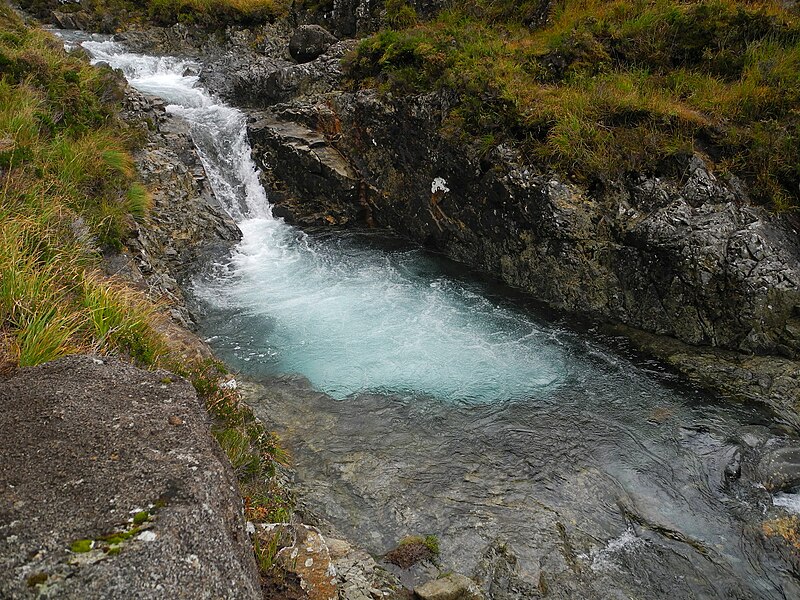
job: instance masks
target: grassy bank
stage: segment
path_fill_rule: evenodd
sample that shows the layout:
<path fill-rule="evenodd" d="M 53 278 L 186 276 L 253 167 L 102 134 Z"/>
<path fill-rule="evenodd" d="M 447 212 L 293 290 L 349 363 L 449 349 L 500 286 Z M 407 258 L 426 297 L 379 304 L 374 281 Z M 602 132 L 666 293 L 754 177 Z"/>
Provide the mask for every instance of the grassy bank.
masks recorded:
<path fill-rule="evenodd" d="M 213 28 L 223 28 L 229 25 L 256 25 L 271 21 L 287 12 L 289 3 L 285 0 L 146 0 L 139 2 L 132 0 L 83 0 L 79 3 L 75 2 L 61 2 L 57 0 L 19 0 L 20 7 L 45 20 L 53 9 L 68 14 L 82 14 L 96 27 L 109 29 L 147 23 L 168 26 L 178 23 L 195 24 Z"/>
<path fill-rule="evenodd" d="M 163 367 L 190 379 L 214 420 L 213 433 L 231 460 L 246 499 L 248 519 L 265 521 L 284 520 L 292 509 L 287 495 L 272 484 L 275 465 L 286 458 L 276 440 L 254 417 L 230 384 L 223 365 L 215 362 L 186 361 L 161 332 L 162 307 L 123 280 L 103 275 L 101 268 L 102 254 L 121 250 L 138 222 L 147 221 L 150 201 L 147 191 L 137 180 L 131 152 L 141 140 L 118 116 L 125 85 L 111 69 L 91 67 L 83 57 L 65 53 L 60 41 L 39 30 L 25 26 L 5 2 L 0 2 L 0 285 L 0 377 L 20 366 L 31 366 L 75 352 L 119 356 L 146 368 Z"/>
<path fill-rule="evenodd" d="M 120 249 L 135 219 L 144 219 L 150 204 L 147 192 L 136 180 L 129 150 L 136 141 L 116 115 L 123 85 L 111 70 L 91 68 L 84 60 L 66 55 L 57 40 L 39 31 L 25 27 L 6 4 L 0 5 L 0 219 L 3 225 L 0 235 L 0 315 L 3 361 L 29 366 L 75 352 L 119 353 L 145 365 L 154 365 L 167 349 L 151 327 L 157 311 L 142 295 L 99 274 L 100 251 Z"/>
<path fill-rule="evenodd" d="M 582 181 L 597 184 L 635 172 L 667 173 L 692 151 L 702 153 L 720 173 L 732 172 L 748 182 L 753 199 L 782 211 L 800 204 L 800 27 L 798 10 L 776 1 L 753 2 L 730 0 L 675 1 L 565 0 L 557 4 L 479 0 L 470 3 L 458 1 L 430 22 L 417 23 L 412 11 L 396 5 L 387 14 L 387 28 L 364 41 L 346 63 L 353 87 L 375 87 L 398 95 L 448 89 L 460 98 L 444 130 L 488 149 L 509 138 L 523 145 L 533 159 Z"/>

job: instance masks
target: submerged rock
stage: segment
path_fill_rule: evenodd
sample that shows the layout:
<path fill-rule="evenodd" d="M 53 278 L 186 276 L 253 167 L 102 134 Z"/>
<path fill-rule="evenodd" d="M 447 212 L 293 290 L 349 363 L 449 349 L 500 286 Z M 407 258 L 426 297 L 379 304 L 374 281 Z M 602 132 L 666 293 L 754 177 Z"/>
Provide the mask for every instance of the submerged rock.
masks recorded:
<path fill-rule="evenodd" d="M 0 596 L 7 598 L 49 597 L 66 598 L 260 598 L 259 584 L 249 539 L 246 534 L 236 480 L 230 466 L 210 435 L 206 414 L 189 383 L 165 371 L 146 372 L 118 360 L 75 355 L 33 368 L 24 368 L 0 385 L 0 487 L 2 494 L 0 529 Z"/>
<path fill-rule="evenodd" d="M 791 491 L 800 486 L 800 447 L 781 447 L 765 453 L 758 465 L 757 470 L 760 477 L 760 481 L 770 492 Z"/>

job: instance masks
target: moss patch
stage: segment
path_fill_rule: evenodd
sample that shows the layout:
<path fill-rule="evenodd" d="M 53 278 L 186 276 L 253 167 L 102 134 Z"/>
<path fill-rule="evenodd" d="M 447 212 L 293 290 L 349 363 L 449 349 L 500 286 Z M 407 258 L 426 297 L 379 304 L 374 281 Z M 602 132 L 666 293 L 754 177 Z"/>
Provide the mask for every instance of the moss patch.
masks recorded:
<path fill-rule="evenodd" d="M 410 536 L 401 540 L 397 547 L 386 554 L 384 558 L 387 562 L 393 564 L 402 568 L 407 569 L 418 563 L 426 560 L 431 561 L 435 559 L 439 554 L 439 546 L 438 537 L 431 535 L 425 536 Z"/>
<path fill-rule="evenodd" d="M 70 546 L 70 551 L 74 553 L 85 553 L 90 551 L 93 547 L 93 540 L 85 539 L 81 539 L 73 542 Z"/>

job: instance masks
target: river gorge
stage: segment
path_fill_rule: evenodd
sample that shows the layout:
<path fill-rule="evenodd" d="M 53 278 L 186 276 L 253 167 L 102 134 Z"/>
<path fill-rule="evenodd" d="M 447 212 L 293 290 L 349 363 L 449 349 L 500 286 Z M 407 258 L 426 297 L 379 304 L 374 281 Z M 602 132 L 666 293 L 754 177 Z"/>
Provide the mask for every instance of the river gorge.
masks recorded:
<path fill-rule="evenodd" d="M 314 515 L 375 556 L 383 555 L 409 534 L 434 534 L 439 538 L 443 568 L 471 574 L 493 597 L 646 598 L 790 598 L 800 596 L 795 558 L 772 545 L 770 524 L 800 510 L 800 496 L 776 483 L 772 473 L 800 449 L 795 431 L 759 404 L 727 400 L 691 387 L 669 369 L 634 352 L 621 340 L 603 335 L 590 325 L 547 311 L 522 294 L 383 231 L 297 228 L 274 215 L 251 154 L 244 113 L 208 92 L 197 82 L 202 65 L 193 60 L 136 54 L 111 39 L 63 34 L 69 45 L 81 42 L 94 60 L 121 69 L 134 89 L 163 99 L 169 112 L 186 120 L 216 197 L 242 232 L 242 240 L 229 255 L 217 254 L 198 266 L 185 287 L 201 333 L 219 356 L 251 383 L 243 383 L 256 414 L 279 432 L 292 454 L 298 493 Z"/>

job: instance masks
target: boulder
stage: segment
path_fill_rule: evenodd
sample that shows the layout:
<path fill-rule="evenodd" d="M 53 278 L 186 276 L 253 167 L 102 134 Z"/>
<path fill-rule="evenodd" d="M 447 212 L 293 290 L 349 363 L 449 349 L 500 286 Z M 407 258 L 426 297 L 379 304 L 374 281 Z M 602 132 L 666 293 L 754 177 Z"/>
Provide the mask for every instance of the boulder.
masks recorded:
<path fill-rule="evenodd" d="M 0 385 L 0 569 L 0 597 L 12 599 L 37 597 L 94 599 L 99 598 L 260 598 L 260 585 L 250 542 L 246 533 L 236 479 L 228 462 L 210 434 L 207 415 L 190 383 L 166 371 L 143 371 L 119 360 L 86 356 L 72 356 L 32 368 L 22 368 Z"/>
<path fill-rule="evenodd" d="M 333 565 L 326 540 L 317 528 L 303 524 L 278 523 L 268 525 L 258 534 L 263 543 L 275 545 L 280 548 L 275 555 L 275 564 L 285 572 L 297 576 L 301 588 L 310 600 L 334 600 L 337 596 L 336 570 Z"/>
<path fill-rule="evenodd" d="M 757 469 L 760 481 L 770 492 L 785 491 L 790 491 L 800 486 L 800 447 L 782 447 L 767 452 L 760 460 Z"/>
<path fill-rule="evenodd" d="M 78 27 L 73 17 L 70 13 L 67 13 L 59 11 L 52 11 L 52 19 L 54 23 L 58 28 L 71 30 L 78 29 Z"/>
<path fill-rule="evenodd" d="M 430 581 L 414 589 L 415 595 L 423 600 L 483 600 L 483 595 L 475 582 L 464 576 L 456 573 L 452 573 L 441 578 Z"/>
<path fill-rule="evenodd" d="M 301 63 L 312 61 L 323 54 L 331 45 L 338 41 L 335 36 L 319 25 L 304 25 L 297 28 L 292 35 L 289 41 L 289 52 L 294 59 Z"/>

